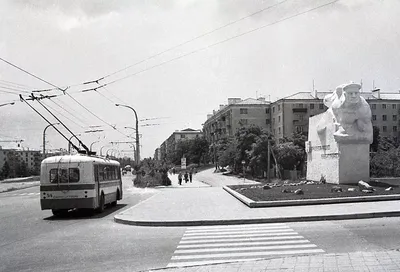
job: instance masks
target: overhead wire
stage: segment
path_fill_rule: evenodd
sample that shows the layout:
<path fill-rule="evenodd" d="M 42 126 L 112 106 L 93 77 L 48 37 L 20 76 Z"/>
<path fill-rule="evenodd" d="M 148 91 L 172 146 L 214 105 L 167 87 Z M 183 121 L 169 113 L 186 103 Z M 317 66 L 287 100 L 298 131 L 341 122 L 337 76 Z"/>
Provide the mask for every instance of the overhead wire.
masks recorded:
<path fill-rule="evenodd" d="M 99 85 L 99 81 L 126 70 L 147 61 L 180 47 L 187 44 L 204 37 L 222 29 L 237 23 L 253 16 L 261 13 L 265 11 L 276 7 L 290 0 L 284 0 L 279 2 L 247 15 L 216 28 L 183 42 L 176 45 L 165 50 L 150 56 L 126 67 L 104 76 L 96 80 L 87 82 L 88 83 L 92 83 L 97 82 Z"/>
<path fill-rule="evenodd" d="M 78 126 L 82 128 L 86 128 L 85 127 L 79 124 L 67 116 L 53 108 L 53 107 L 47 104 L 46 105 L 47 107 L 51 109 L 55 112 L 56 112 L 60 115 L 67 119 Z M 51 99 L 49 100 L 53 102 L 55 102 L 51 100 Z"/>
<path fill-rule="evenodd" d="M 76 119 L 83 124 L 87 125 L 88 126 L 89 126 L 86 122 L 81 119 L 74 114 L 69 111 L 65 106 L 67 104 L 63 104 L 65 105 L 63 106 L 54 101 L 54 99 L 50 99 L 51 102 L 55 104 L 60 108 L 71 115 L 72 116 Z M 60 102 L 62 101 L 57 101 Z"/>
<path fill-rule="evenodd" d="M 25 89 L 28 88 L 33 89 L 32 87 L 22 84 L 6 80 L 2 79 L 0 79 L 0 83 L 3 84 L 5 84 L 11 86 L 18 86 Z"/>
<path fill-rule="evenodd" d="M 0 60 L 12 66 L 17 69 L 26 73 L 35 78 L 52 86 L 64 92 L 67 89 L 63 89 L 43 79 L 33 74 L 18 66 L 8 61 L 3 58 L 0 57 Z"/>
<path fill-rule="evenodd" d="M 227 42 L 246 35 L 260 30 L 270 26 L 275 25 L 282 22 L 299 16 L 316 10 L 333 4 L 341 0 L 335 0 L 306 10 L 283 18 L 275 21 L 271 23 L 258 27 L 252 29 L 233 36 L 217 42 L 198 49 L 194 50 L 190 52 L 160 63 L 138 71 L 134 73 L 128 75 L 103 84 L 103 85 L 97 88 L 102 88 L 104 87 L 126 79 L 136 75 L 140 74 L 169 63 L 183 58 L 210 48 Z"/>

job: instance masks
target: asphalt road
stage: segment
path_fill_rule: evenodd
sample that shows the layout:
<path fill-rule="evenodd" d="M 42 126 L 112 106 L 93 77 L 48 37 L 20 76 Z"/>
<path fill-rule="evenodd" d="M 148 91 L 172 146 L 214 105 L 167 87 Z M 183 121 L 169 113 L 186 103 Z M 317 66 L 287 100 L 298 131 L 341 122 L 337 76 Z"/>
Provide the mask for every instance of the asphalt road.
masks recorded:
<path fill-rule="evenodd" d="M 174 255 L 182 238 L 189 228 L 159 227 L 141 227 L 118 224 L 113 221 L 114 215 L 152 196 L 157 191 L 152 189 L 132 189 L 132 176 L 123 176 L 124 198 L 115 208 L 109 208 L 102 214 L 93 214 L 85 212 L 71 212 L 66 218 L 54 218 L 50 211 L 41 211 L 39 203 L 39 187 L 36 187 L 0 194 L 0 271 L 140 271 L 167 266 L 173 262 Z M 327 253 L 333 253 L 400 249 L 400 218 L 371 219 L 294 223 L 285 224 L 320 249 Z"/>
<path fill-rule="evenodd" d="M 160 229 L 128 226 L 115 223 L 112 217 L 117 213 L 150 197 L 154 194 L 154 190 L 132 188 L 132 176 L 123 176 L 124 197 L 115 208 L 108 208 L 102 215 L 79 211 L 71 212 L 64 218 L 56 218 L 52 216 L 51 211 L 41 211 L 39 201 L 39 187 L 36 187 L 0 194 L 0 271 L 132 271 L 136 271 L 165 266 L 170 261 L 171 255 L 184 232 L 183 228 L 166 228 Z"/>

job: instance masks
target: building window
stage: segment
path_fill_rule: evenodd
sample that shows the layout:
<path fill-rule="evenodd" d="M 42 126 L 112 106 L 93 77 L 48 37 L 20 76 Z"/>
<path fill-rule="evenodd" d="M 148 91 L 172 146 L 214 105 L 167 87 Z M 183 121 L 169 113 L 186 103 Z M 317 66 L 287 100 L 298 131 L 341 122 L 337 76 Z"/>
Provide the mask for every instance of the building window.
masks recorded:
<path fill-rule="evenodd" d="M 186 137 L 186 135 L 182 134 L 180 136 L 181 139 Z"/>
<path fill-rule="evenodd" d="M 281 116 L 278 116 L 278 123 L 282 122 L 281 121 Z"/>
<path fill-rule="evenodd" d="M 383 126 L 383 132 L 387 132 L 387 126 Z"/>
<path fill-rule="evenodd" d="M 273 113 L 275 113 L 275 107 L 273 107 L 272 110 Z"/>
<path fill-rule="evenodd" d="M 314 109 L 314 104 L 310 104 L 310 109 Z"/>
<path fill-rule="evenodd" d="M 387 119 L 387 115 L 383 115 L 382 118 L 383 121 L 386 121 Z"/>
<path fill-rule="evenodd" d="M 372 115 L 372 120 L 375 121 L 376 119 L 376 115 Z"/>
<path fill-rule="evenodd" d="M 266 119 L 266 124 L 269 125 L 270 123 L 270 119 Z"/>
<path fill-rule="evenodd" d="M 281 110 L 281 106 L 279 104 L 278 106 L 278 111 L 280 111 Z"/>
<path fill-rule="evenodd" d="M 382 109 L 386 109 L 386 104 L 382 104 Z"/>
<path fill-rule="evenodd" d="M 297 133 L 302 133 L 303 131 L 303 127 L 301 126 L 296 126 L 296 129 Z"/>
<path fill-rule="evenodd" d="M 303 104 L 301 103 L 299 103 L 298 106 L 299 108 L 303 108 Z"/>
<path fill-rule="evenodd" d="M 268 114 L 270 113 L 270 109 L 268 108 L 266 108 L 266 112 L 265 110 L 266 114 Z"/>
<path fill-rule="evenodd" d="M 323 109 L 324 107 L 324 105 L 323 104 L 319 104 L 319 109 Z"/>
<path fill-rule="evenodd" d="M 240 114 L 248 114 L 248 109 L 246 108 L 240 108 Z"/>
<path fill-rule="evenodd" d="M 397 126 L 393 126 L 393 132 L 397 132 Z"/>
<path fill-rule="evenodd" d="M 281 134 L 281 127 L 278 128 L 278 133 Z"/>
<path fill-rule="evenodd" d="M 397 121 L 397 115 L 393 115 L 393 117 L 392 115 L 393 121 Z"/>
<path fill-rule="evenodd" d="M 392 104 L 392 109 L 396 109 L 397 107 L 397 105 L 396 104 Z"/>
<path fill-rule="evenodd" d="M 372 109 L 376 109 L 376 104 L 372 104 L 371 107 L 372 105 Z"/>

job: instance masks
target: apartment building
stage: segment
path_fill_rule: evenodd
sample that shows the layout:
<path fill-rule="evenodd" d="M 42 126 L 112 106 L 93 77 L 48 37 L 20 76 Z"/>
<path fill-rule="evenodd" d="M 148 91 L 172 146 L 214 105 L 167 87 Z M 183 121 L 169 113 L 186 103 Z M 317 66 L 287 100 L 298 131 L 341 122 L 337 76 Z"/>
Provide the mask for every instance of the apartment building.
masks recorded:
<path fill-rule="evenodd" d="M 42 159 L 42 155 L 40 151 L 30 150 L 3 149 L 0 146 L 0 171 L 3 167 L 6 160 L 12 171 L 19 163 L 24 162 L 28 169 L 33 172 L 40 173 L 40 166 Z M 12 175 L 14 173 L 11 173 L 11 177 Z"/>
<path fill-rule="evenodd" d="M 323 98 L 332 91 L 324 92 L 312 91 L 314 92 L 299 92 L 283 98 L 271 103 L 261 99 L 254 99 L 250 98 L 245 100 L 238 98 L 228 98 L 228 105 L 220 105 L 219 111 L 214 111 L 213 114 L 208 115 L 203 127 L 204 134 L 207 140 L 211 143 L 224 137 L 232 137 L 239 127 L 244 126 L 257 125 L 264 128 L 269 131 L 277 138 L 289 137 L 294 133 L 308 133 L 308 123 L 309 117 L 325 112 L 327 108 L 323 103 Z M 380 91 L 374 92 L 361 92 L 361 96 L 364 97 L 371 107 L 373 126 L 378 127 L 380 131 L 380 136 L 393 137 L 396 141 L 400 139 L 399 135 L 400 129 L 400 93 L 384 93 Z"/>
<path fill-rule="evenodd" d="M 239 127 L 255 125 L 262 127 L 269 131 L 271 130 L 271 117 L 270 102 L 264 100 L 266 98 L 260 98 L 256 99 L 250 98 L 243 100 L 239 98 L 228 98 L 228 105 L 220 105 L 219 110 L 215 111 L 211 114 L 207 115 L 207 119 L 203 126 L 204 137 L 211 143 L 220 139 L 233 136 Z"/>
<path fill-rule="evenodd" d="M 319 92 L 315 91 L 313 92 L 299 92 L 284 98 L 278 100 L 272 103 L 271 108 L 271 133 L 277 138 L 290 137 L 294 132 L 301 133 L 308 133 L 308 118 L 321 113 L 327 110 L 327 108 L 323 103 L 323 97 L 332 92 Z"/>
<path fill-rule="evenodd" d="M 157 152 L 159 155 L 157 154 L 158 158 L 161 160 L 165 159 L 170 152 L 174 152 L 176 149 L 176 144 L 180 141 L 188 140 L 203 136 L 203 132 L 200 130 L 196 130 L 188 128 L 183 130 L 178 130 L 174 132 L 162 143 Z"/>

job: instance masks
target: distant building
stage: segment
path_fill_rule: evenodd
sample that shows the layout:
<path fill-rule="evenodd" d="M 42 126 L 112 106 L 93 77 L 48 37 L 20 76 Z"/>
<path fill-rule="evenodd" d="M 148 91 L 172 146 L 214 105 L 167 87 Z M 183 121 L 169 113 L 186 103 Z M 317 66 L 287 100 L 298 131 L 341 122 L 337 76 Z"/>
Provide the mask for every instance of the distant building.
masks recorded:
<path fill-rule="evenodd" d="M 203 126 L 204 135 L 210 144 L 224 137 L 233 137 L 236 130 L 242 126 L 258 125 L 270 132 L 277 138 L 289 137 L 294 133 L 308 133 L 308 123 L 309 117 L 325 112 L 327 108 L 323 103 L 323 98 L 332 92 L 322 92 L 314 91 L 312 92 L 299 92 L 283 98 L 271 103 L 263 100 L 250 98 L 245 100 L 238 98 L 228 98 L 228 105 L 220 105 L 219 110 L 215 111 L 211 114 L 207 115 L 207 119 Z M 361 92 L 361 96 L 364 97 L 371 107 L 373 126 L 378 127 L 380 131 L 380 136 L 393 137 L 395 141 L 399 141 L 400 117 L 400 93 L 381 93 L 380 90 L 373 92 Z"/>
<path fill-rule="evenodd" d="M 156 148 L 154 155 L 154 159 L 157 160 L 161 160 L 161 155 L 160 148 Z"/>
<path fill-rule="evenodd" d="M 211 143 L 220 139 L 234 136 L 235 132 L 241 127 L 245 127 L 255 125 L 262 127 L 269 131 L 271 130 L 271 104 L 263 98 L 254 99 L 250 98 L 243 100 L 239 98 L 228 98 L 228 105 L 220 105 L 219 110 L 207 115 L 207 119 L 203 126 L 204 135 L 208 142 Z"/>
<path fill-rule="evenodd" d="M 10 169 L 10 177 L 15 177 L 16 173 L 17 167 L 23 163 L 24 163 L 29 172 L 39 174 L 40 172 L 40 167 L 42 159 L 42 155 L 40 151 L 30 150 L 3 149 L 0 146 L 0 171 L 3 167 L 5 162 L 9 163 Z"/>
<path fill-rule="evenodd" d="M 180 141 L 188 140 L 203 136 L 203 132 L 200 130 L 196 130 L 188 128 L 180 131 L 178 130 L 172 133 L 161 145 L 159 149 L 159 156 L 160 160 L 167 158 L 168 154 L 175 151 L 177 143 Z"/>

